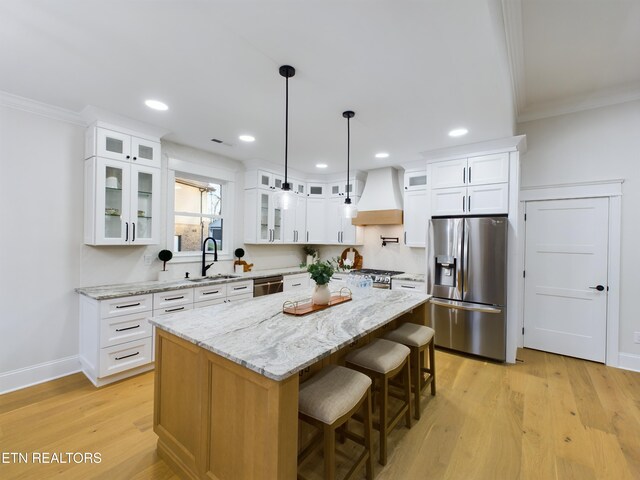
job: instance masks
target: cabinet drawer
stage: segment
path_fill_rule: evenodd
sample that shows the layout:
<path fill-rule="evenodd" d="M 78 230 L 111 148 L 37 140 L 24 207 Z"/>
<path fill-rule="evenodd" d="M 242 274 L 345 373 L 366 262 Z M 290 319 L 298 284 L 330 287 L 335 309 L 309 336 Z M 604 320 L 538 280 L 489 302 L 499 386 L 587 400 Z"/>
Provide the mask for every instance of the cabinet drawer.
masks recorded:
<path fill-rule="evenodd" d="M 234 296 L 250 293 L 252 299 L 253 295 L 253 280 L 249 280 L 247 281 L 235 282 L 227 284 L 227 297 L 236 297 Z"/>
<path fill-rule="evenodd" d="M 154 316 L 166 315 L 167 314 L 176 313 L 193 309 L 193 303 L 188 303 L 190 304 L 176 305 L 168 306 L 164 308 L 156 309 L 155 308 L 153 312 Z"/>
<path fill-rule="evenodd" d="M 283 280 L 284 282 L 283 287 L 283 291 L 287 291 L 303 289 L 308 288 L 309 284 L 309 275 L 305 273 L 300 275 L 293 275 L 285 276 Z"/>
<path fill-rule="evenodd" d="M 140 339 L 151 336 L 151 326 L 146 319 L 151 316 L 151 312 L 145 312 L 136 314 L 126 315 L 104 319 L 101 321 L 100 334 L 100 347 L 102 348 Z"/>
<path fill-rule="evenodd" d="M 208 300 L 206 300 L 194 303 L 194 309 L 206 307 L 214 305 L 226 303 L 226 297 L 221 297 L 223 298 L 216 298 Z"/>
<path fill-rule="evenodd" d="M 104 348 L 100 350 L 100 369 L 99 376 L 103 377 L 143 365 L 150 363 L 152 360 L 152 337 Z"/>
<path fill-rule="evenodd" d="M 251 291 L 250 293 L 238 294 L 227 298 L 226 301 L 228 303 L 235 303 L 253 298 L 253 292 Z"/>
<path fill-rule="evenodd" d="M 100 302 L 100 312 L 101 318 L 105 318 L 143 312 L 150 312 L 152 309 L 152 294 L 147 294 L 145 295 L 140 295 L 104 300 Z"/>
<path fill-rule="evenodd" d="M 227 292 L 227 284 L 217 284 L 208 286 L 198 287 L 194 289 L 194 302 L 201 302 L 221 298 L 223 299 L 226 298 Z"/>
<path fill-rule="evenodd" d="M 392 279 L 392 290 L 398 290 L 411 291 L 421 293 L 426 293 L 426 283 L 422 282 L 402 280 L 396 280 Z"/>
<path fill-rule="evenodd" d="M 189 304 L 193 304 L 194 292 L 194 288 L 184 288 L 186 289 L 181 289 L 170 291 L 161 292 L 153 294 L 153 302 L 154 310 L 164 309 L 175 306 Z"/>

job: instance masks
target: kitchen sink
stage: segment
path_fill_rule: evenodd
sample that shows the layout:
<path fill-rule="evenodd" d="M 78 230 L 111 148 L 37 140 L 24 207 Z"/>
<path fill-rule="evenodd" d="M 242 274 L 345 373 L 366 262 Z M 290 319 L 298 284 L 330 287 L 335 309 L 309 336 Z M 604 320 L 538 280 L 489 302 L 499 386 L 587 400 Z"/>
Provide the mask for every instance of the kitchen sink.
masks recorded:
<path fill-rule="evenodd" d="M 189 278 L 188 281 L 197 283 L 199 282 L 203 282 L 215 280 L 226 279 L 238 278 L 238 276 L 236 275 L 218 274 L 220 275 L 216 275 L 198 278 Z"/>

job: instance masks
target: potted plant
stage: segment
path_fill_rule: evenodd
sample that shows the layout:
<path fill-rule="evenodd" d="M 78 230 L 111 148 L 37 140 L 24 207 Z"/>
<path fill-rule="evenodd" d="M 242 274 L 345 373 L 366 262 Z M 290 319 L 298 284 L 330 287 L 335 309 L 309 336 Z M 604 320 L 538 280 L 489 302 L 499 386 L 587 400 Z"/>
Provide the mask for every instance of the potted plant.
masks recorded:
<path fill-rule="evenodd" d="M 167 250 L 161 250 L 158 255 L 159 261 L 160 259 L 163 263 L 163 268 L 159 273 L 159 281 L 168 277 L 169 273 L 166 268 L 166 263 L 171 260 L 173 255 L 171 251 Z"/>
<path fill-rule="evenodd" d="M 303 250 L 306 255 L 306 265 L 308 266 L 315 262 L 315 261 L 317 257 L 318 251 L 312 247 L 305 245 L 303 248 Z"/>
<path fill-rule="evenodd" d="M 310 274 L 311 278 L 316 284 L 312 297 L 312 303 L 319 305 L 326 305 L 330 302 L 331 294 L 328 285 L 335 271 L 333 266 L 328 262 L 318 261 L 320 262 L 312 263 L 307 266 L 307 270 Z"/>

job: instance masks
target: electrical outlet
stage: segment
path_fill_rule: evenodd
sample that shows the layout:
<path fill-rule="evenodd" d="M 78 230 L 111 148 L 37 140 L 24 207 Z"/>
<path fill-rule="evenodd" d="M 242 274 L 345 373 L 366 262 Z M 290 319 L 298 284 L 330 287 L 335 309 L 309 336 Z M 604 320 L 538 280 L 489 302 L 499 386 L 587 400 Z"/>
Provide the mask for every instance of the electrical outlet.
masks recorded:
<path fill-rule="evenodd" d="M 144 265 L 147 266 L 151 266 L 153 261 L 153 255 L 144 255 Z"/>
<path fill-rule="evenodd" d="M 634 332 L 634 343 L 640 344 L 640 332 Z"/>

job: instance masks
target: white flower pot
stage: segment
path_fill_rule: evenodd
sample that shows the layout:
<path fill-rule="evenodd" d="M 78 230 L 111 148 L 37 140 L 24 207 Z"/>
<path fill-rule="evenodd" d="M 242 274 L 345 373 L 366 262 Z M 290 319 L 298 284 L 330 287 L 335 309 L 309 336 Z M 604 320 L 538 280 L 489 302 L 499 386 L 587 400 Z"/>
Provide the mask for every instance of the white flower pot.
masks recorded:
<path fill-rule="evenodd" d="M 320 305 L 327 305 L 331 298 L 331 293 L 329 289 L 328 284 L 320 285 L 316 284 L 312 297 L 313 304 Z"/>

